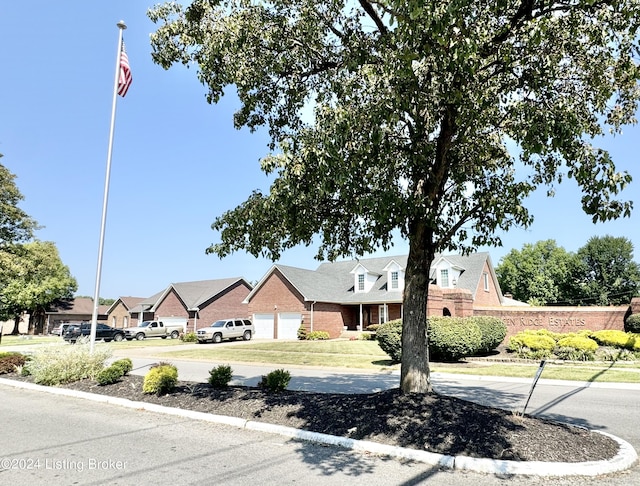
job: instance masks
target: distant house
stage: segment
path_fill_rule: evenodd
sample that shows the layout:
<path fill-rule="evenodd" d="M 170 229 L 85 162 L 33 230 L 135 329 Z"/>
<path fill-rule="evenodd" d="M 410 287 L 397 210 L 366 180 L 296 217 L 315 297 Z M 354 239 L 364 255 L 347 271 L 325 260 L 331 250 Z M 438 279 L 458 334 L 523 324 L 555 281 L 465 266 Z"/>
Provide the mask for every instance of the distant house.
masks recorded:
<path fill-rule="evenodd" d="M 51 332 L 53 328 L 63 323 L 74 322 L 91 321 L 93 316 L 94 306 L 93 299 L 88 297 L 77 297 L 72 299 L 66 300 L 59 304 L 51 307 L 45 312 L 46 318 L 45 329 L 47 333 Z M 98 309 L 97 321 L 106 322 L 107 318 L 107 311 L 109 306 L 99 304 Z"/>
<path fill-rule="evenodd" d="M 117 328 L 123 328 L 130 327 L 131 319 L 131 311 L 136 308 L 139 304 L 145 300 L 143 297 L 119 297 L 109 308 L 106 312 L 108 316 L 108 324 Z"/>
<path fill-rule="evenodd" d="M 370 325 L 401 318 L 403 314 L 403 294 L 407 256 L 403 255 L 327 263 L 323 263 L 315 271 L 275 264 L 247 296 L 248 312 L 256 327 L 256 338 L 295 339 L 301 324 L 309 331 L 319 330 L 327 331 L 332 338 L 339 336 L 343 330 L 364 330 Z M 472 316 L 474 305 L 501 305 L 503 297 L 488 253 L 476 253 L 468 256 L 452 255 L 437 255 L 431 267 L 431 284 L 427 306 L 428 315 Z"/>
<path fill-rule="evenodd" d="M 120 298 L 111 306 L 110 311 L 115 317 L 115 323 L 119 319 L 125 320 L 124 310 L 128 315 L 129 326 L 134 326 L 145 320 L 159 320 L 176 324 L 182 324 L 186 331 L 193 331 L 200 327 L 207 326 L 221 318 L 235 317 L 244 318 L 248 317 L 248 307 L 244 300 L 252 289 L 251 285 L 241 277 L 223 279 L 173 283 L 163 290 L 148 298 Z"/>

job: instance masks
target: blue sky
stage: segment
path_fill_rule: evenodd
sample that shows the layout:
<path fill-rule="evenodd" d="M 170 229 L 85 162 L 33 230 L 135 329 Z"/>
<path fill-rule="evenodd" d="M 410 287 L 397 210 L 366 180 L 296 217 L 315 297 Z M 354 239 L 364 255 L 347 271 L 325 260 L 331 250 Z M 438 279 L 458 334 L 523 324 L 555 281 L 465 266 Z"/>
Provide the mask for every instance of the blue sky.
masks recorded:
<path fill-rule="evenodd" d="M 100 293 L 101 297 L 150 296 L 173 282 L 235 277 L 258 281 L 273 263 L 239 252 L 222 260 L 204 251 L 217 237 L 210 227 L 215 217 L 243 202 L 254 189 L 268 190 L 269 180 L 259 169 L 259 159 L 267 153 L 267 135 L 232 128 L 232 113 L 238 106 L 231 96 L 224 97 L 218 105 L 208 105 L 194 69 L 177 66 L 167 71 L 151 63 L 149 35 L 155 29 L 145 13 L 154 3 L 126 0 L 94 2 L 79 0 L 50 1 L 34 0 L 27 2 L 2 2 L 0 9 L 0 64 L 3 72 L 0 99 L 0 162 L 17 176 L 16 183 L 25 199 L 20 206 L 43 226 L 36 237 L 55 242 L 63 260 L 79 283 L 78 295 L 94 295 L 118 32 L 116 24 L 122 18 L 129 28 L 123 33 L 134 80 L 126 97 L 118 99 Z M 495 265 L 512 249 L 551 238 L 568 251 L 577 251 L 591 236 L 624 236 L 634 243 L 636 261 L 640 261 L 640 202 L 631 218 L 595 225 L 580 209 L 580 194 L 574 181 L 566 180 L 549 200 L 542 189 L 528 201 L 536 220 L 529 229 L 515 229 L 503 235 L 503 248 L 487 248 Z M 635 179 L 622 195 L 634 201 L 640 193 L 639 126 L 625 128 L 624 135 L 604 139 L 602 146 L 611 152 L 619 170 L 627 170 Z M 289 249 L 278 263 L 313 269 L 320 263 L 314 260 L 315 247 Z M 407 244 L 400 240 L 388 254 L 406 254 Z"/>

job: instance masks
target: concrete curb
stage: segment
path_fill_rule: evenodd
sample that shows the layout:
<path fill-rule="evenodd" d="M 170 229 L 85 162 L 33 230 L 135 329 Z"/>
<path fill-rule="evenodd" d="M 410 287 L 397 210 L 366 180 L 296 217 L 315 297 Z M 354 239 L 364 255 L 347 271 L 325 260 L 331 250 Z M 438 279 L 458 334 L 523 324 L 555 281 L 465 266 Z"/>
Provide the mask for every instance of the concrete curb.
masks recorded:
<path fill-rule="evenodd" d="M 393 446 L 368 441 L 339 437 L 282 426 L 246 420 L 238 418 L 163 406 L 155 404 L 61 388 L 38 385 L 32 383 L 0 378 L 0 385 L 73 397 L 130 408 L 171 415 L 197 420 L 227 425 L 239 428 L 275 434 L 296 439 L 341 447 L 347 449 L 420 462 L 449 469 L 473 472 L 503 475 L 521 475 L 547 477 L 572 476 L 595 476 L 609 474 L 625 470 L 634 465 L 639 458 L 635 450 L 628 442 L 608 433 L 596 431 L 616 441 L 620 447 L 619 453 L 610 460 L 573 463 L 531 461 L 527 462 L 474 458 L 465 456 L 451 456 L 424 451 Z"/>

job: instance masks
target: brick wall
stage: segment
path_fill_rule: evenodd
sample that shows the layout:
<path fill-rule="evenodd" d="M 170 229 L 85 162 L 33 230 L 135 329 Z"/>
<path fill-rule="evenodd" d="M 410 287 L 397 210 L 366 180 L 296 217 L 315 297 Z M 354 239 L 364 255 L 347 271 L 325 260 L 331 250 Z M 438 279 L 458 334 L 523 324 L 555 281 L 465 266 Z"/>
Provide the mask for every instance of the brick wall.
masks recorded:
<path fill-rule="evenodd" d="M 125 305 L 120 300 L 115 307 L 111 311 L 106 322 L 110 326 L 118 328 L 129 327 L 132 325 L 130 315 Z"/>
<path fill-rule="evenodd" d="M 606 329 L 624 330 L 624 317 L 629 311 L 630 306 L 613 306 L 609 307 L 476 307 L 473 315 L 484 316 L 491 316 L 501 318 L 507 327 L 507 337 L 527 329 L 547 329 L 559 333 L 574 332 L 582 330 L 589 330 L 594 331 Z"/>
<path fill-rule="evenodd" d="M 199 306 L 200 310 L 196 322 L 197 329 L 205 327 L 218 320 L 231 317 L 246 318 L 250 317 L 248 307 L 248 305 L 243 302 L 250 292 L 250 288 L 242 282 L 238 282 L 237 284 L 229 288 L 223 293 L 218 295 Z M 194 322 L 194 315 L 191 311 L 188 326 L 189 330 L 193 330 Z"/>

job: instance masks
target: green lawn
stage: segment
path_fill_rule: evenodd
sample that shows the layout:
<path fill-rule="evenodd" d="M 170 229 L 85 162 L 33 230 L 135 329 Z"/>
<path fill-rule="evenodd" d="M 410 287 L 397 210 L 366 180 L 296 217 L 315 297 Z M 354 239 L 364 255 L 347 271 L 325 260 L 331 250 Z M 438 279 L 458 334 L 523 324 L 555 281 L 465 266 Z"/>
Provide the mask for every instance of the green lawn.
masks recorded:
<path fill-rule="evenodd" d="M 307 341 L 283 342 L 274 341 L 241 343 L 226 345 L 205 344 L 190 346 L 180 340 L 162 339 L 148 339 L 141 341 L 126 341 L 119 343 L 97 343 L 101 346 L 109 346 L 115 350 L 154 348 L 163 349 L 150 351 L 150 355 L 164 359 L 188 359 L 217 362 L 228 362 L 265 363 L 277 365 L 339 367 L 366 370 L 398 370 L 400 365 L 392 363 L 375 341 L 351 340 Z M 612 363 L 593 362 L 575 363 L 547 363 L 541 378 L 584 381 L 640 383 L 640 362 L 621 362 Z M 528 378 L 534 378 L 540 362 L 514 364 L 485 361 L 471 361 L 466 365 L 432 362 L 430 367 L 432 372 Z M 29 339 L 12 336 L 3 336 L 0 351 L 6 346 L 47 344 L 64 342 L 60 338 L 35 336 Z"/>

